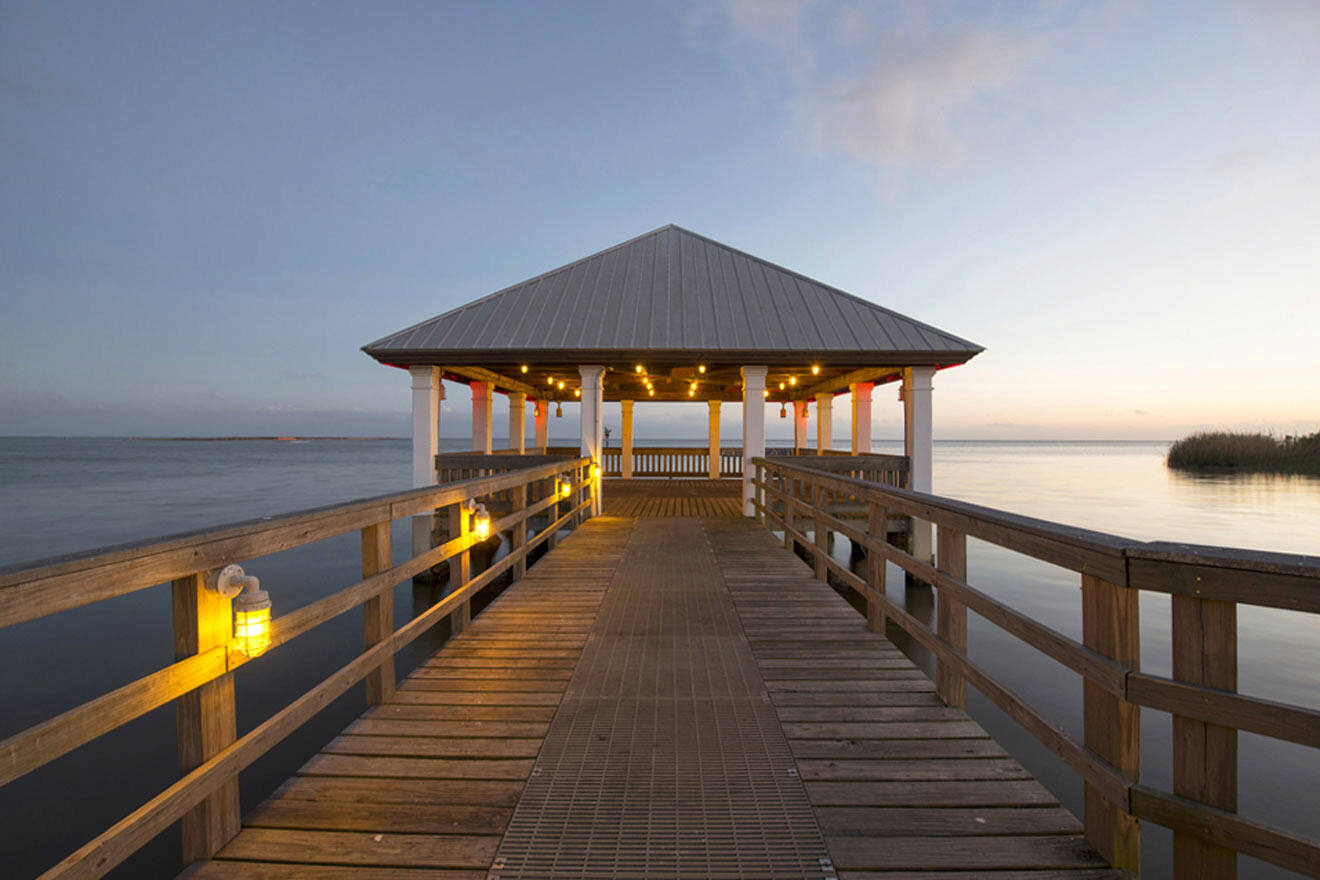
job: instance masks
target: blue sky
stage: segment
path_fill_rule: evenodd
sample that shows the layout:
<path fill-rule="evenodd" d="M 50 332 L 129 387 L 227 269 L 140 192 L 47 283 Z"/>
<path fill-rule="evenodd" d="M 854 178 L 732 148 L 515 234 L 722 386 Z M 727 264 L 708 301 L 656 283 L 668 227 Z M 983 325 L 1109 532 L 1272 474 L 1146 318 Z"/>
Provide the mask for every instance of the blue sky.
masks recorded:
<path fill-rule="evenodd" d="M 936 379 L 936 437 L 1172 438 L 1200 427 L 1311 431 L 1320 427 L 1320 5 L 1305 0 L 1246 3 L 727 2 L 570 4 L 0 3 L 0 434 L 407 434 L 408 379 L 360 354 L 362 343 L 671 221 L 984 344 L 986 354 Z M 703 435 L 705 407 L 638 410 L 639 435 Z M 877 393 L 876 437 L 899 436 L 899 408 L 888 388 Z M 466 390 L 451 388 L 443 433 L 465 434 Z M 577 426 L 569 407 L 551 430 L 570 436 Z M 835 435 L 847 436 L 841 398 Z M 772 438 L 790 427 L 770 419 Z"/>

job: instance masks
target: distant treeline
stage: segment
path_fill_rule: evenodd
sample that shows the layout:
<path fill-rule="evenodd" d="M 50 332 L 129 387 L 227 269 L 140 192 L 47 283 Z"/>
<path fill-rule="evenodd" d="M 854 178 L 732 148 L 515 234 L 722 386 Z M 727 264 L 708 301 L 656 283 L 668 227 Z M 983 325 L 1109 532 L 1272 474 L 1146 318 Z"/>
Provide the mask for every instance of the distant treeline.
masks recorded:
<path fill-rule="evenodd" d="M 1187 469 L 1228 469 L 1257 472 L 1320 473 L 1320 432 L 1311 435 L 1277 438 L 1270 435 L 1226 432 L 1203 432 L 1177 441 L 1170 447 L 1167 458 L 1167 465 L 1172 468 Z"/>

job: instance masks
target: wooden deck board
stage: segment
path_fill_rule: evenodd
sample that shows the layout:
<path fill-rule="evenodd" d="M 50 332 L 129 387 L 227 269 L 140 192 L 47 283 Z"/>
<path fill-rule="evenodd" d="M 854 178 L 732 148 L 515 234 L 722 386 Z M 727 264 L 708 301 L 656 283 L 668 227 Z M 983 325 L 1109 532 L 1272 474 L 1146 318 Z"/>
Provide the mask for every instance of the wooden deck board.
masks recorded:
<path fill-rule="evenodd" d="M 834 865 L 820 874 L 846 880 L 978 877 L 1089 880 L 1126 876 L 1106 867 L 1081 835 L 1079 822 L 966 714 L 941 704 L 930 681 L 886 639 L 867 630 L 860 616 L 767 532 L 740 516 L 736 481 L 610 481 L 605 490 L 607 514 L 572 533 L 458 636 L 416 668 L 387 703 L 368 709 L 244 819 L 244 829 L 212 861 L 192 865 L 183 875 L 194 880 L 326 878 L 330 880 L 455 880 L 486 877 L 596 623 L 596 614 L 641 517 L 699 516 L 715 562 L 714 580 L 730 595 L 746 640 Z M 649 866 L 645 876 L 667 876 L 665 866 Z"/>

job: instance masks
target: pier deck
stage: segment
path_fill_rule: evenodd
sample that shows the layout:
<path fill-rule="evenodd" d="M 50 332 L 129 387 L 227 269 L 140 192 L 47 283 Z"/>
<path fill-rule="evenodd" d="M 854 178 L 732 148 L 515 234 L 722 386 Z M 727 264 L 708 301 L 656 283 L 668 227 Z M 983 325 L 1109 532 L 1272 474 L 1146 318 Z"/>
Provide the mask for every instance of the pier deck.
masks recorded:
<path fill-rule="evenodd" d="M 929 679 L 759 524 L 733 517 L 640 518 L 605 515 L 578 528 L 457 636 L 411 674 L 387 703 L 368 710 L 244 820 L 241 832 L 211 860 L 184 872 L 191 879 L 264 878 L 775 877 L 853 878 L 964 877 L 988 870 L 1033 872 L 1013 877 L 1119 878 L 1084 840 L 1077 820 L 961 710 L 944 707 Z"/>

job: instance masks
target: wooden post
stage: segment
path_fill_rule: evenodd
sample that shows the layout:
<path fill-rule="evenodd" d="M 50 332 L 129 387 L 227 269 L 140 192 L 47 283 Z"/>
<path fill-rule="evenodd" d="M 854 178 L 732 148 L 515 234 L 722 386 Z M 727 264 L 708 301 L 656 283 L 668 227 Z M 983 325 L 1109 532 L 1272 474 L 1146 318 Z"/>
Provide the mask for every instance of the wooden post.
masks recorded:
<path fill-rule="evenodd" d="M 886 593 L 886 561 L 884 556 L 876 550 L 867 548 L 868 585 L 882 596 Z M 887 537 L 888 509 L 874 501 L 868 504 L 868 536 L 883 543 Z M 886 630 L 886 620 L 883 607 L 880 602 L 867 600 L 867 625 L 869 630 L 883 634 Z"/>
<path fill-rule="evenodd" d="M 754 486 L 754 497 L 757 503 L 755 508 L 757 521 L 766 526 L 768 522 L 764 509 L 768 497 L 763 486 L 768 478 L 763 467 L 759 464 L 755 466 L 755 479 L 758 484 Z"/>
<path fill-rule="evenodd" d="M 1114 584 L 1084 573 L 1082 577 L 1082 606 L 1083 640 L 1087 647 L 1135 670 L 1140 668 L 1139 590 Z M 1084 678 L 1084 743 L 1135 784 L 1139 780 L 1140 761 L 1140 708 Z M 1115 804 L 1103 797 L 1097 789 L 1088 784 L 1085 788 L 1085 833 L 1092 845 L 1115 867 L 1139 873 L 1140 867 L 1139 821 L 1130 814 L 1128 804 Z"/>
<path fill-rule="evenodd" d="M 361 529 L 362 574 L 364 579 L 388 569 L 392 564 L 391 522 L 387 520 Z M 393 594 L 392 589 L 365 601 L 364 606 L 364 647 L 369 649 L 394 633 Z M 388 700 L 395 691 L 395 665 L 392 655 L 365 677 L 366 701 L 368 706 L 378 705 Z"/>
<path fill-rule="evenodd" d="M 1229 602 L 1175 595 L 1172 600 L 1172 678 L 1189 683 L 1229 691 L 1237 690 L 1236 604 Z M 1237 730 L 1173 714 L 1173 792 L 1177 795 L 1235 813 L 1237 805 Z M 1174 832 L 1174 877 L 1178 880 L 1205 878 L 1212 880 L 1233 880 L 1237 875 L 1237 856 L 1233 850 L 1216 845 L 1193 835 Z"/>
<path fill-rule="evenodd" d="M 179 697 L 176 703 L 177 739 L 181 775 L 186 774 L 207 761 L 236 740 L 236 719 L 233 674 L 227 673 Z M 205 587 L 203 574 L 199 573 L 172 581 L 174 647 L 176 661 L 228 643 L 232 638 L 233 614 L 231 600 Z M 240 815 L 238 781 L 235 774 L 182 818 L 182 859 L 187 862 L 210 858 L 237 834 L 240 828 Z"/>
<path fill-rule="evenodd" d="M 453 592 L 465 586 L 471 578 L 470 561 L 470 550 L 466 549 L 450 559 L 449 592 Z M 469 518 L 461 502 L 449 506 L 449 538 L 467 537 L 469 533 Z M 470 598 L 464 600 L 450 615 L 451 633 L 456 635 L 464 630 L 470 621 Z"/>
<path fill-rule="evenodd" d="M 813 558 L 814 562 L 815 578 L 822 580 L 826 580 L 827 570 L 825 559 L 828 551 L 827 542 L 827 532 L 823 516 L 825 501 L 825 493 L 823 488 L 814 484 L 809 484 L 812 494 L 812 502 L 815 512 L 813 535 L 816 551 Z"/>
<path fill-rule="evenodd" d="M 965 655 L 967 651 L 967 608 L 951 596 L 948 590 L 937 589 L 937 635 L 954 649 Z M 937 569 L 961 581 L 966 581 L 966 534 L 941 526 L 938 530 Z M 936 681 L 937 693 L 948 706 L 962 708 L 966 705 L 966 683 L 964 677 L 943 660 L 937 660 Z"/>
<path fill-rule="evenodd" d="M 527 520 L 523 519 L 513 527 L 510 544 L 510 553 L 515 553 L 526 544 L 527 536 Z M 528 505 L 528 483 L 523 483 L 512 490 L 513 505 L 514 512 L 523 511 Z M 514 563 L 512 576 L 515 581 L 520 579 L 526 574 L 526 560 L 525 556 Z"/>
<path fill-rule="evenodd" d="M 783 516 L 785 527 L 783 542 L 786 550 L 793 550 L 795 541 L 790 531 L 796 528 L 796 506 L 794 495 L 797 483 L 784 476 L 781 488 L 784 494 L 783 507 Z"/>

